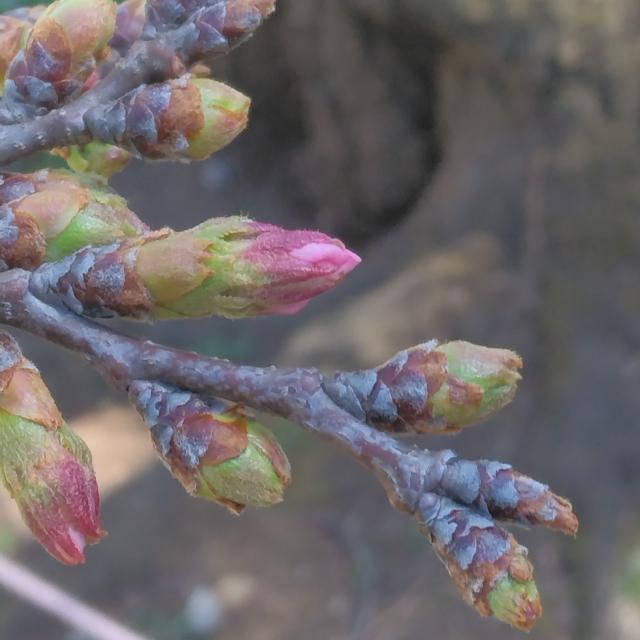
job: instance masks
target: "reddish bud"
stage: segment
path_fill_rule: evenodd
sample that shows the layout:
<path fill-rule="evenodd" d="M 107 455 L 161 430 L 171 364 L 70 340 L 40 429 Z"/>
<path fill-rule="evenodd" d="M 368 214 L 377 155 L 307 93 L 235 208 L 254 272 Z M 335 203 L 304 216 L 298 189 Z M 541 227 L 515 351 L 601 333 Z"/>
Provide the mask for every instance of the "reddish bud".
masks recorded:
<path fill-rule="evenodd" d="M 292 314 L 305 306 L 311 299 L 337 285 L 361 260 L 339 241 L 319 232 L 286 230 L 276 226 L 256 223 L 241 217 L 230 217 L 210 220 L 188 231 L 173 234 L 143 245 L 138 253 L 137 270 L 155 302 L 154 315 L 161 317 L 197 317 L 215 314 L 233 318 L 269 314 Z"/>
<path fill-rule="evenodd" d="M 84 547 L 98 542 L 104 535 L 100 522 L 100 501 L 90 453 L 83 441 L 64 424 L 54 402 L 34 366 L 24 358 L 17 364 L 3 370 L 12 374 L 0 395 L 0 476 L 33 534 L 50 554 L 61 562 L 72 565 L 84 562 Z"/>
<path fill-rule="evenodd" d="M 255 223 L 240 216 L 210 220 L 190 230 L 178 233 L 167 230 L 148 234 L 132 241 L 100 249 L 88 248 L 60 262 L 45 264 L 32 274 L 31 288 L 43 296 L 60 296 L 76 313 L 104 317 L 118 315 L 143 319 L 221 315 L 232 318 L 278 313 L 292 313 L 303 307 L 310 299 L 334 286 L 360 262 L 359 258 L 338 241 L 318 232 L 308 231 L 290 231 L 274 226 Z"/>

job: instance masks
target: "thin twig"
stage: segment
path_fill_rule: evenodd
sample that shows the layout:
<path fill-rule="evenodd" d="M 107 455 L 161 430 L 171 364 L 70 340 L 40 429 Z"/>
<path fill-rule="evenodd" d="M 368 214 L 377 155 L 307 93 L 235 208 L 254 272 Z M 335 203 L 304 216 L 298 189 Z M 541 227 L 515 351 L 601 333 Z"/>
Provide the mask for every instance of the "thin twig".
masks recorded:
<path fill-rule="evenodd" d="M 123 626 L 119 623 L 41 578 L 29 570 L 4 556 L 0 555 L 0 583 L 4 588 L 40 609 L 47 612 L 77 630 L 96 640 L 151 640 L 146 636 L 139 634 Z"/>

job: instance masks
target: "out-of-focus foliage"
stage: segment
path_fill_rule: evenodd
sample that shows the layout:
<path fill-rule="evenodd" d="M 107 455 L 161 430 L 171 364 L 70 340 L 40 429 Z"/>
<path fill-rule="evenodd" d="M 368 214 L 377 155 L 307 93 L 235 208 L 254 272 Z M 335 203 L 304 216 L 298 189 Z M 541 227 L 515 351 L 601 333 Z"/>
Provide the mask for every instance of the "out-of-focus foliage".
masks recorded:
<path fill-rule="evenodd" d="M 49 2 L 44 2 L 37 0 L 0 0 L 0 13 L 12 10 L 20 7 L 37 5 L 38 4 L 49 4 Z"/>

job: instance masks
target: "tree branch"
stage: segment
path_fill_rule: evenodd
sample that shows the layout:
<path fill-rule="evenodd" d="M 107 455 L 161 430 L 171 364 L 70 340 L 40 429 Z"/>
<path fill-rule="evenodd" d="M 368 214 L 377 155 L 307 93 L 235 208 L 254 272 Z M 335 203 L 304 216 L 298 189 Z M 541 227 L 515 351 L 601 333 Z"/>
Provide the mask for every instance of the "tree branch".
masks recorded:
<path fill-rule="evenodd" d="M 13 104 L 5 98 L 0 101 L 0 165 L 6 165 L 36 152 L 69 145 L 86 143 L 93 139 L 84 118 L 90 111 L 123 97 L 132 90 L 147 84 L 178 77 L 195 62 L 210 59 L 227 53 L 248 39 L 273 9 L 273 3 L 264 2 L 261 10 L 255 9 L 247 14 L 242 11 L 225 13 L 219 9 L 229 0 L 217 0 L 186 16 L 185 22 L 173 28 L 161 29 L 149 24 L 143 38 L 134 42 L 122 58 L 107 61 L 105 68 L 112 67 L 109 72 L 84 94 L 69 103 L 42 116 L 25 120 L 25 114 L 20 104 Z"/>
<path fill-rule="evenodd" d="M 483 615 L 495 615 L 521 628 L 531 628 L 541 609 L 525 550 L 493 518 L 519 524 L 536 524 L 574 535 L 579 525 L 569 502 L 549 491 L 547 487 L 498 462 L 461 460 L 450 450 L 435 452 L 411 448 L 349 414 L 349 403 L 343 403 L 339 394 L 327 395 L 324 386 L 349 377 L 346 373 L 327 378 L 316 369 L 285 369 L 244 366 L 127 337 L 60 307 L 51 306 L 36 297 L 30 290 L 31 272 L 15 269 L 0 274 L 0 322 L 31 332 L 85 357 L 109 383 L 126 393 L 134 381 L 147 380 L 170 385 L 202 395 L 215 396 L 284 417 L 333 442 L 374 473 L 384 487 L 392 506 L 416 518 L 467 601 Z"/>
<path fill-rule="evenodd" d="M 413 450 L 351 415 L 349 404 L 325 393 L 325 385 L 336 377 L 327 378 L 316 369 L 286 369 L 245 366 L 128 337 L 58 307 L 49 306 L 34 296 L 29 289 L 30 272 L 13 270 L 0 274 L 0 322 L 29 331 L 84 356 L 110 384 L 125 393 L 133 380 L 152 380 L 168 384 L 200 394 L 216 396 L 286 418 L 333 441 L 374 472 L 384 485 L 394 506 L 413 514 L 423 492 L 434 492 L 449 496 L 501 518 L 523 524 L 540 524 L 574 534 L 577 524 L 568 502 L 546 491 L 546 487 L 521 475 L 508 479 L 513 486 L 498 486 L 491 483 L 501 471 L 514 474 L 509 466 L 485 462 L 473 463 L 459 460 L 452 451 L 433 453 L 427 450 Z M 510 508 L 505 494 L 509 491 L 524 495 L 512 497 Z"/>
<path fill-rule="evenodd" d="M 120 316 L 136 318 L 193 317 L 215 314 L 236 317 L 268 313 L 292 313 L 342 278 L 360 261 L 339 242 L 319 233 L 283 230 L 239 217 L 210 220 L 186 232 L 147 232 L 143 224 L 125 230 L 130 211 L 93 178 L 70 179 L 67 174 L 39 172 L 30 176 L 3 176 L 0 272 L 0 322 L 33 333 L 81 355 L 132 402 L 147 423 L 161 459 L 189 493 L 219 502 L 238 512 L 247 505 L 267 506 L 279 501 L 289 480 L 289 463 L 276 441 L 242 405 L 286 418 L 339 446 L 379 478 L 393 507 L 414 516 L 468 602 L 484 615 L 493 615 L 521 629 L 530 629 L 542 611 L 526 549 L 496 521 L 545 527 L 573 535 L 579 526 L 570 504 L 538 482 L 499 462 L 462 460 L 451 450 L 434 452 L 402 444 L 393 434 L 452 432 L 484 419 L 512 401 L 523 363 L 513 351 L 481 347 L 464 342 L 425 343 L 399 353 L 377 368 L 326 375 L 313 368 L 263 368 L 241 365 L 127 337 L 87 318 Z M 113 144 L 146 158 L 202 160 L 229 142 L 245 127 L 249 99 L 223 84 L 190 75 L 214 56 L 224 54 L 250 37 L 274 8 L 276 0 L 146 0 L 128 0 L 116 15 L 112 0 L 103 0 L 104 19 L 83 40 L 75 37 L 83 21 L 58 3 L 36 23 L 24 47 L 10 58 L 0 121 L 0 166 L 42 150 L 94 142 L 100 156 Z M 95 506 L 83 532 L 75 529 L 75 511 L 54 531 L 36 511 L 29 524 L 46 549 L 66 563 L 82 562 L 84 545 L 100 539 L 98 497 L 88 449 L 60 422 L 53 431 L 23 403 L 34 391 L 55 406 L 32 364 L 12 371 L 18 348 L 8 337 L 0 347 L 0 372 L 7 380 L 6 442 L 0 448 L 20 487 L 43 487 L 56 510 L 42 511 L 52 522 L 80 496 Z M 73 478 L 80 490 L 57 481 L 67 462 L 78 472 Z M 47 466 L 51 443 L 60 457 Z M 22 511 L 30 517 L 31 502 Z"/>

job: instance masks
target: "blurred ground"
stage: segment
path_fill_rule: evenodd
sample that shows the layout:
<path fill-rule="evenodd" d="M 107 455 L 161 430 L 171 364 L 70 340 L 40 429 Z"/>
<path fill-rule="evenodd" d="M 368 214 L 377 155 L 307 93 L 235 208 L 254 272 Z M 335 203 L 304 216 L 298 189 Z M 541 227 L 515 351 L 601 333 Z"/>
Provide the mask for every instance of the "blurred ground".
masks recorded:
<path fill-rule="evenodd" d="M 218 72 L 254 98 L 253 124 L 245 136 L 217 158 L 195 166 L 137 165 L 114 182 L 150 224 L 186 227 L 210 215 L 243 211 L 266 221 L 318 227 L 347 239 L 366 259 L 349 281 L 295 318 L 126 327 L 170 344 L 245 361 L 351 367 L 376 364 L 401 348 L 429 337 L 458 338 L 518 349 L 526 359 L 525 377 L 517 401 L 499 419 L 454 439 L 429 439 L 429 447 L 450 446 L 465 456 L 507 460 L 572 499 L 583 523 L 577 542 L 540 531 L 518 533 L 534 559 L 546 613 L 530 637 L 539 640 L 634 640 L 640 638 L 640 191 L 640 9 L 634 0 L 322 0 L 281 0 L 278 15 L 250 42 L 220 67 Z M 506 640 L 520 635 L 493 621 L 482 621 L 460 601 L 447 575 L 409 521 L 387 507 L 382 492 L 364 472 L 325 445 L 287 425 L 276 425 L 293 463 L 294 483 L 284 506 L 233 518 L 218 508 L 190 500 L 151 458 L 144 431 L 124 409 L 95 405 L 118 400 L 77 360 L 27 337 L 25 350 L 39 363 L 67 416 L 77 417 L 94 450 L 105 495 L 105 521 L 112 535 L 89 553 L 89 566 L 74 571 L 59 567 L 19 534 L 8 506 L 1 504 L 2 544 L 39 572 L 158 639 L 191 639 L 184 607 L 218 612 L 218 631 L 199 636 L 224 640 L 402 640 L 419 637 Z M 15 640 L 67 640 L 69 632 L 8 596 L 0 601 L 0 637 Z"/>

